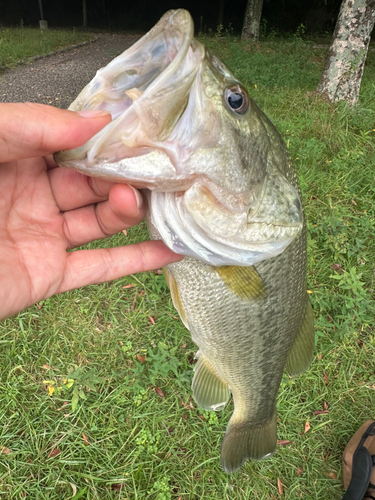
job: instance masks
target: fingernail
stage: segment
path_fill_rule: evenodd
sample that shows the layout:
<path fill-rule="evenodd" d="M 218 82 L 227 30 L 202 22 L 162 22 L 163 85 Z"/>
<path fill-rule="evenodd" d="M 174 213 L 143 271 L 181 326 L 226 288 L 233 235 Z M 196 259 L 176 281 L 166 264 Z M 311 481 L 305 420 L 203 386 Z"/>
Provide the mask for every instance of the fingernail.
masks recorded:
<path fill-rule="evenodd" d="M 83 117 L 87 118 L 91 118 L 103 116 L 110 115 L 110 112 L 106 110 L 86 110 L 82 111 L 79 111 L 78 114 Z"/>
<path fill-rule="evenodd" d="M 137 205 L 138 211 L 142 208 L 143 204 L 143 198 L 139 191 L 134 188 L 133 186 L 129 185 L 129 187 L 133 190 L 135 197 Z"/>

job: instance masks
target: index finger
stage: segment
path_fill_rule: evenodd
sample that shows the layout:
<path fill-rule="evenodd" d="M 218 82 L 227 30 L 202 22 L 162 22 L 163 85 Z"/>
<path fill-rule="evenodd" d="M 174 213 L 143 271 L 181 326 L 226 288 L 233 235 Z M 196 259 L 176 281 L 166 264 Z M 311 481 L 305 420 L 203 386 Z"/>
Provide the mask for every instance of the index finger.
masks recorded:
<path fill-rule="evenodd" d="M 76 112 L 60 109 L 45 105 L 32 103 L 1 103 L 0 108 L 0 162 L 8 161 L 47 155 L 60 150 L 71 149 L 81 146 L 106 125 L 111 121 L 111 114 L 105 111 L 90 111 Z"/>

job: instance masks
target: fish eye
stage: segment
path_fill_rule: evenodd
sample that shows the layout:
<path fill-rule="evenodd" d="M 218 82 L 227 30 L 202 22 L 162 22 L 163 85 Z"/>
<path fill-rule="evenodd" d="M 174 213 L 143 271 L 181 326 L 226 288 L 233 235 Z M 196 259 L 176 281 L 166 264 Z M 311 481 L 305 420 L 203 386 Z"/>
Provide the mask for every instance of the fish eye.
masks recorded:
<path fill-rule="evenodd" d="M 234 85 L 236 86 L 227 87 L 224 92 L 224 99 L 227 106 L 230 110 L 235 112 L 236 114 L 241 115 L 245 114 L 249 107 L 249 100 L 247 92 L 242 88 L 238 85 Z"/>

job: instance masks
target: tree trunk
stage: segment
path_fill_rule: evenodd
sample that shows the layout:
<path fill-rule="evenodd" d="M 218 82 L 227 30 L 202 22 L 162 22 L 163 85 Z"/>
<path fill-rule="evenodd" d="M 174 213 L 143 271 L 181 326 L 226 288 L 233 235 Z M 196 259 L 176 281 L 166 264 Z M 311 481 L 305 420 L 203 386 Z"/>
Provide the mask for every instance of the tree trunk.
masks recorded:
<path fill-rule="evenodd" d="M 86 30 L 87 26 L 87 5 L 86 0 L 83 0 L 83 5 L 82 3 L 83 9 L 83 26 Z"/>
<path fill-rule="evenodd" d="M 40 17 L 40 20 L 44 20 L 43 8 L 42 1 L 43 0 L 39 0 Z"/>
<path fill-rule="evenodd" d="M 262 14 L 263 0 L 248 0 L 245 15 L 244 21 L 241 38 L 243 40 L 250 39 L 258 40 L 259 36 L 261 15 Z"/>
<path fill-rule="evenodd" d="M 218 22 L 218 26 L 222 26 L 223 24 L 224 5 L 224 1 L 226 0 L 220 0 L 219 3 L 219 9 Z"/>
<path fill-rule="evenodd" d="M 326 95 L 331 102 L 345 100 L 352 105 L 358 101 L 361 81 L 369 44 L 375 20 L 375 0 L 343 0 L 336 25 L 332 43 L 326 60 L 325 67 L 317 91 Z"/>

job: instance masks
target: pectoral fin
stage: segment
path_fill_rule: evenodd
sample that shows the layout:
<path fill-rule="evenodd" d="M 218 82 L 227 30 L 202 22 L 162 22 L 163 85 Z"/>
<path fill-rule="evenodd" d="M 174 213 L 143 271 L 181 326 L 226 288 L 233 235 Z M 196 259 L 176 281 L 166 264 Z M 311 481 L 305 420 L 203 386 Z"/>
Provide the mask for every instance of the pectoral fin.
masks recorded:
<path fill-rule="evenodd" d="M 167 268 L 163 268 L 164 275 L 168 286 L 170 290 L 173 304 L 177 311 L 183 323 L 187 329 L 189 329 L 186 316 L 178 290 L 177 284 L 172 274 Z"/>
<path fill-rule="evenodd" d="M 224 408 L 230 397 L 231 392 L 227 384 L 224 382 L 217 376 L 208 360 L 203 354 L 199 354 L 198 360 L 194 370 L 194 377 L 192 383 L 193 396 L 197 404 L 204 409 L 218 411 Z"/>
<path fill-rule="evenodd" d="M 294 341 L 291 351 L 289 352 L 286 364 L 286 369 L 291 376 L 296 376 L 306 370 L 309 366 L 312 360 L 315 340 L 314 331 L 314 326 L 313 311 L 309 297 L 306 294 L 306 305 L 305 312 L 300 331 Z"/>
<path fill-rule="evenodd" d="M 220 266 L 214 268 L 228 287 L 237 295 L 243 299 L 253 300 L 256 299 L 264 299 L 267 295 L 266 289 L 262 279 L 254 266 L 247 267 L 235 266 Z"/>

